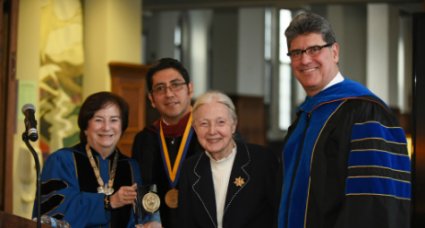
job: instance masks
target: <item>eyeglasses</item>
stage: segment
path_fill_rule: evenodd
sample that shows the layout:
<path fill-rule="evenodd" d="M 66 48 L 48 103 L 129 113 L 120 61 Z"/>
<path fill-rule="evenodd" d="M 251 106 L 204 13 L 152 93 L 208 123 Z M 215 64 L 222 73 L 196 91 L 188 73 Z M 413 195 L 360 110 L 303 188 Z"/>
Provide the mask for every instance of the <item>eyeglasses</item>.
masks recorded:
<path fill-rule="evenodd" d="M 322 49 L 328 47 L 332 46 L 335 43 L 329 43 L 321 46 L 319 45 L 312 46 L 305 49 L 304 50 L 300 49 L 296 49 L 288 52 L 287 55 L 288 56 L 293 60 L 297 60 L 301 59 L 303 53 L 305 53 L 309 56 L 313 57 L 319 54 Z"/>
<path fill-rule="evenodd" d="M 186 82 L 174 82 L 167 86 L 165 84 L 161 84 L 153 88 L 151 92 L 158 95 L 162 95 L 166 93 L 168 88 L 171 92 L 177 92 L 181 90 L 186 84 Z"/>

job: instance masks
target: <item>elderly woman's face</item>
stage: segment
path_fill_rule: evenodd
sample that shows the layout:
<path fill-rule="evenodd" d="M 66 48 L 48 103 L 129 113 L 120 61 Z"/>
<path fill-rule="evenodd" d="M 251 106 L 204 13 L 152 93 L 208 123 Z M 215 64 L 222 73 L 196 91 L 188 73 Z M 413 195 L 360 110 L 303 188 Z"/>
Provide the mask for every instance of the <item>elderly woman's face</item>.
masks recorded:
<path fill-rule="evenodd" d="M 214 159 L 218 160 L 225 157 L 231 153 L 234 144 L 232 136 L 236 128 L 236 122 L 232 119 L 228 109 L 225 105 L 213 101 L 213 102 L 202 105 L 193 113 L 194 120 L 193 125 L 197 135 L 198 140 L 201 145 Z"/>
<path fill-rule="evenodd" d="M 87 129 L 85 131 L 87 138 L 88 144 L 98 152 L 104 155 L 107 155 L 113 151 L 121 136 L 122 132 L 122 123 L 119 108 L 114 104 L 110 104 L 101 109 L 96 112 L 93 117 L 89 120 Z"/>

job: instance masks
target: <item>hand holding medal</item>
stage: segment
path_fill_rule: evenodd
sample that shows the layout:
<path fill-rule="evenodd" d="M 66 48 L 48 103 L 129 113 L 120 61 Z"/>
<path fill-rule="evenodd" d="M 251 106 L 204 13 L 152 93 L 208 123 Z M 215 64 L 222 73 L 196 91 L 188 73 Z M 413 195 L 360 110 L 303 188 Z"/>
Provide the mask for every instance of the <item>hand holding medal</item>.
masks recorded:
<path fill-rule="evenodd" d="M 159 210 L 160 204 L 160 198 L 157 194 L 156 191 L 156 185 L 152 185 L 150 188 L 149 192 L 143 195 L 142 199 L 142 203 L 143 209 L 147 212 L 152 214 Z"/>
<path fill-rule="evenodd" d="M 131 204 L 133 204 L 135 202 L 137 195 L 136 188 L 137 190 L 137 184 L 133 184 L 132 186 L 123 186 L 116 192 L 110 197 L 110 203 L 112 208 L 116 208 Z"/>
<path fill-rule="evenodd" d="M 157 192 L 157 188 L 155 184 L 151 185 L 146 185 L 138 186 L 137 189 L 137 196 L 134 210 L 135 214 L 135 218 L 136 224 L 140 222 L 140 221 L 144 221 L 145 216 L 153 214 L 158 211 L 160 206 L 161 202 L 160 198 L 156 192 Z"/>

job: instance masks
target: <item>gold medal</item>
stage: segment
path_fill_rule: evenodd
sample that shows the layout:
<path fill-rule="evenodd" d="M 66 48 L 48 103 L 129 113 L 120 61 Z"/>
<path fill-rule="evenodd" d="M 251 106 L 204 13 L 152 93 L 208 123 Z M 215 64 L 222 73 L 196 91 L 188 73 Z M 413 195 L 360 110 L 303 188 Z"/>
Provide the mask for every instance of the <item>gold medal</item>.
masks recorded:
<path fill-rule="evenodd" d="M 155 212 L 159 209 L 160 205 L 160 198 L 156 193 L 152 192 L 149 192 L 145 194 L 142 199 L 142 203 L 144 210 L 150 213 L 154 213 Z"/>
<path fill-rule="evenodd" d="M 166 193 L 165 197 L 165 201 L 166 205 L 170 208 L 177 208 L 178 206 L 178 190 L 174 188 L 172 188 Z"/>
<path fill-rule="evenodd" d="M 179 177 L 179 171 L 184 160 L 189 147 L 191 137 L 193 136 L 192 119 L 192 114 L 190 114 L 189 118 L 186 124 L 185 130 L 182 137 L 182 140 L 179 146 L 177 154 L 175 158 L 174 162 L 171 161 L 162 125 L 162 121 L 159 122 L 159 130 L 160 148 L 161 156 L 163 161 L 166 174 L 170 185 L 169 185 L 172 189 L 166 193 L 165 199 L 166 205 L 172 208 L 177 208 L 178 195 L 178 191 L 173 187 L 177 186 L 178 181 Z"/>

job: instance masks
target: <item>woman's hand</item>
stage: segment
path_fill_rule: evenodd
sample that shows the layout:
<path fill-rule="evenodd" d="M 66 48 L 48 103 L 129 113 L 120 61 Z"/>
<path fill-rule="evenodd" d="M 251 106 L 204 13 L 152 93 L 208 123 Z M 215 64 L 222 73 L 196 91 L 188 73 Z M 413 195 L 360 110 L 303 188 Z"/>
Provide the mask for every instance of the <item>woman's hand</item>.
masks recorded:
<path fill-rule="evenodd" d="M 133 184 L 132 186 L 123 186 L 116 192 L 110 197 L 110 204 L 113 209 L 121 207 L 127 205 L 132 204 L 135 202 L 137 195 L 137 184 Z"/>

